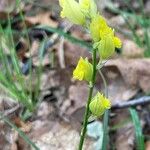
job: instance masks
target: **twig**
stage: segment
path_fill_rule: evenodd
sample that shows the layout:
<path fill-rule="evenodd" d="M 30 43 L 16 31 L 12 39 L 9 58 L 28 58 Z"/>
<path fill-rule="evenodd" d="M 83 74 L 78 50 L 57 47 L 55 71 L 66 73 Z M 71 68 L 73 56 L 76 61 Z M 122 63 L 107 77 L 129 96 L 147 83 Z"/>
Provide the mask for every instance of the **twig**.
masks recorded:
<path fill-rule="evenodd" d="M 150 96 L 143 96 L 143 97 L 136 99 L 131 100 L 126 102 L 123 102 L 113 105 L 111 109 L 113 110 L 117 109 L 121 109 L 129 107 L 131 107 L 139 105 L 143 105 L 150 104 Z"/>
<path fill-rule="evenodd" d="M 59 63 L 61 68 L 65 68 L 65 64 L 64 53 L 64 44 L 65 38 L 62 36 L 60 39 L 60 45 L 58 51 Z M 67 32 L 72 26 L 72 24 L 67 25 L 64 29 L 64 32 Z"/>

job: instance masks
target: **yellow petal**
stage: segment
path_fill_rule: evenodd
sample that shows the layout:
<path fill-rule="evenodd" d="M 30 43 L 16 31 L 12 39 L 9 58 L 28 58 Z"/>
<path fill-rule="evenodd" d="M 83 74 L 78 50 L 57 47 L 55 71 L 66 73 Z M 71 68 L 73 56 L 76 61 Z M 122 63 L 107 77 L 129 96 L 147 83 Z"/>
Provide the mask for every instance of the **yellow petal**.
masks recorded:
<path fill-rule="evenodd" d="M 59 3 L 62 8 L 64 4 L 64 2 L 66 0 L 59 0 Z"/>
<path fill-rule="evenodd" d="M 122 44 L 121 40 L 117 37 L 114 37 L 114 44 L 116 48 L 121 48 Z"/>
<path fill-rule="evenodd" d="M 109 100 L 110 99 L 105 98 L 103 101 L 104 108 L 106 109 L 110 109 L 111 108 L 111 104 Z"/>
<path fill-rule="evenodd" d="M 63 15 L 62 16 L 67 18 L 72 22 L 76 24 L 78 24 L 83 25 L 85 22 L 85 17 L 81 10 L 79 3 L 78 3 L 74 0 L 60 0 L 59 3 L 60 1 L 60 6 L 61 6 L 63 10 L 62 9 L 63 13 L 62 13 Z"/>
<path fill-rule="evenodd" d="M 81 56 L 76 67 L 74 71 L 73 72 L 73 78 L 76 79 L 81 80 L 85 80 L 89 82 L 92 80 L 92 77 L 93 69 L 91 62 L 90 64 L 86 57 L 84 60 Z"/>
<path fill-rule="evenodd" d="M 94 96 L 89 106 L 90 110 L 92 113 L 94 115 L 98 117 L 104 114 L 104 113 L 106 109 L 110 109 L 111 105 L 110 101 L 105 97 L 103 96 L 104 95 L 98 92 L 95 96 L 95 98 Z"/>
<path fill-rule="evenodd" d="M 96 15 L 92 20 L 91 24 L 90 25 L 90 32 L 92 37 L 95 42 L 98 42 L 99 41 L 101 37 L 100 36 L 100 31 L 104 29 L 106 25 L 107 25 L 105 20 L 102 16 L 98 15 Z"/>
<path fill-rule="evenodd" d="M 102 40 L 98 43 L 100 43 L 98 47 L 99 52 L 100 54 L 100 58 L 102 59 L 106 59 L 110 57 L 110 56 L 114 54 L 115 50 L 115 46 L 113 40 L 113 36 L 110 34 L 104 37 L 102 38 L 104 39 L 100 39 Z"/>
<path fill-rule="evenodd" d="M 88 10 L 90 9 L 90 0 L 79 0 L 80 7 L 83 9 Z"/>
<path fill-rule="evenodd" d="M 78 70 L 74 70 L 73 73 L 73 78 L 76 79 L 81 80 L 79 81 L 83 80 L 84 76 L 84 72 L 80 71 L 80 73 Z"/>
<path fill-rule="evenodd" d="M 103 115 L 105 110 L 103 106 L 102 108 L 101 102 L 99 98 L 93 98 L 93 99 L 90 104 L 89 106 L 90 110 L 94 116 L 101 117 L 99 116 Z"/>
<path fill-rule="evenodd" d="M 93 18 L 97 13 L 97 7 L 94 0 L 79 0 L 79 3 L 82 10 L 86 16 Z"/>

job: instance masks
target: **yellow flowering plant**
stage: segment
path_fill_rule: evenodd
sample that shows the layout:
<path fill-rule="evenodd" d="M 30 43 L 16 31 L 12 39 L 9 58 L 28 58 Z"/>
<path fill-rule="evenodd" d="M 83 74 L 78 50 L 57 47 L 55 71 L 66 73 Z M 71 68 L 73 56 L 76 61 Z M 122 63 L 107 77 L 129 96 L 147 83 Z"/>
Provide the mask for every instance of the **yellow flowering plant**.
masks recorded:
<path fill-rule="evenodd" d="M 91 62 L 90 64 L 87 58 L 83 59 L 81 56 L 80 59 L 77 65 L 77 66 L 73 72 L 73 78 L 76 79 L 81 80 L 79 81 L 84 80 L 85 80 L 89 82 L 92 80 L 92 76 L 93 68 Z"/>
<path fill-rule="evenodd" d="M 79 150 L 82 150 L 86 132 L 87 129 L 88 119 L 90 115 L 93 115 L 97 117 L 101 117 L 104 114 L 104 120 L 106 120 L 106 122 L 104 121 L 106 127 L 108 125 L 108 121 L 105 117 L 108 118 L 108 111 L 111 107 L 111 103 L 109 99 L 106 97 L 109 95 L 105 94 L 105 95 L 99 92 L 92 98 L 93 94 L 93 90 L 94 88 L 97 70 L 100 68 L 96 67 L 100 65 L 103 66 L 102 61 L 105 59 L 107 59 L 113 55 L 115 51 L 115 48 L 121 48 L 122 43 L 120 39 L 119 38 L 115 36 L 115 30 L 108 26 L 108 25 L 104 17 L 103 17 L 98 13 L 96 4 L 94 0 L 59 0 L 60 4 L 62 8 L 61 15 L 63 17 L 65 17 L 75 24 L 82 25 L 82 26 L 87 28 L 89 31 L 91 35 L 93 43 L 92 58 L 92 63 L 90 63 L 86 57 L 85 59 L 81 57 L 80 58 L 76 67 L 73 72 L 73 78 L 77 80 L 83 80 L 89 83 L 89 92 L 85 113 L 83 123 L 83 127 L 81 133 L 80 141 L 79 146 Z M 107 142 L 102 141 L 102 148 L 100 149 L 105 150 L 107 149 Z M 97 53 L 98 51 L 100 62 L 99 60 L 100 63 L 101 64 L 97 63 Z M 99 70 L 101 75 L 104 82 L 105 83 L 104 77 L 101 71 Z M 103 140 L 105 140 L 107 136 L 108 135 L 103 134 Z"/>
<path fill-rule="evenodd" d="M 65 18 L 63 17 L 65 17 L 69 19 L 69 20 L 75 24 L 84 25 L 85 23 L 85 16 L 82 11 L 80 6 L 79 3 L 78 3 L 74 0 L 59 0 L 60 4 L 61 8 L 62 6 L 61 17 Z"/>
<path fill-rule="evenodd" d="M 94 99 L 92 99 L 90 104 L 89 107 L 93 115 L 99 117 L 104 114 L 105 110 L 110 109 L 111 108 L 111 104 L 109 99 L 104 96 L 104 95 L 99 92 L 95 95 L 96 96 L 92 98 Z"/>

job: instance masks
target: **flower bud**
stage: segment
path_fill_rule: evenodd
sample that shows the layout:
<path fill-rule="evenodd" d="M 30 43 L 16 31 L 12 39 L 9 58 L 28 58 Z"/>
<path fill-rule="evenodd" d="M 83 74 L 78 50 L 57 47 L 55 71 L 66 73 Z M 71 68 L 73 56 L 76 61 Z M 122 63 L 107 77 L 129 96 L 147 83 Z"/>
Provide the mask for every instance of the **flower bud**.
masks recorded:
<path fill-rule="evenodd" d="M 111 108 L 111 104 L 109 100 L 108 98 L 107 100 L 107 98 L 103 96 L 104 95 L 98 92 L 94 98 L 92 100 L 89 106 L 90 110 L 94 116 L 99 117 L 104 114 L 105 110 L 110 109 Z"/>
<path fill-rule="evenodd" d="M 74 71 L 73 72 L 73 78 L 76 79 L 81 80 L 79 81 L 84 80 L 85 80 L 89 82 L 92 80 L 93 68 L 91 62 L 90 64 L 86 57 L 84 60 L 81 56 L 80 59 Z"/>
<path fill-rule="evenodd" d="M 103 17 L 98 14 L 92 19 L 90 26 L 90 32 L 94 42 L 94 46 L 97 45 L 100 55 L 101 60 L 102 59 L 106 59 L 110 57 L 115 51 L 115 47 L 117 48 L 121 48 L 122 43 L 121 42 L 119 38 L 114 36 L 114 30 L 107 25 L 106 21 Z"/>
<path fill-rule="evenodd" d="M 96 15 L 92 20 L 90 26 L 90 32 L 92 37 L 95 42 L 101 41 L 100 40 L 100 29 L 102 29 L 106 26 L 107 26 L 105 19 L 101 16 L 100 15 Z"/>
<path fill-rule="evenodd" d="M 100 32 L 100 36 L 101 40 L 100 40 L 98 48 L 101 60 L 102 59 L 106 59 L 113 55 L 115 51 L 115 48 L 121 48 L 122 42 L 121 44 L 121 40 L 117 37 L 114 36 L 114 32 L 110 27 L 106 27 L 102 30 L 101 28 Z"/>
<path fill-rule="evenodd" d="M 94 0 L 79 0 L 79 2 L 81 9 L 85 15 L 92 18 L 93 17 L 97 14 L 97 7 Z"/>
<path fill-rule="evenodd" d="M 67 18 L 72 22 L 76 24 L 83 25 L 85 22 L 85 17 L 81 10 L 79 3 L 74 0 L 59 0 L 60 6 L 62 7 L 61 16 L 61 17 L 65 17 Z"/>
<path fill-rule="evenodd" d="M 101 60 L 102 59 L 106 59 L 113 55 L 115 51 L 115 47 L 113 39 L 113 36 L 111 34 L 107 34 L 109 35 L 105 36 L 100 40 L 98 48 Z"/>

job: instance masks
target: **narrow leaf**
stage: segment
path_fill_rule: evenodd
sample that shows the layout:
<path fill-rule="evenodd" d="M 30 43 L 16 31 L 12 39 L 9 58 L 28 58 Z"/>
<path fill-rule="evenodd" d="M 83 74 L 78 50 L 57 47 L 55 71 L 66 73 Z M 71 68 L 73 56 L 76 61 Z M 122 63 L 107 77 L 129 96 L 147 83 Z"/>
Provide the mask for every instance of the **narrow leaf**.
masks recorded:
<path fill-rule="evenodd" d="M 129 108 L 130 113 L 131 115 L 135 130 L 136 142 L 137 146 L 137 150 L 145 150 L 144 137 L 142 133 L 142 127 L 141 129 L 140 119 L 139 119 L 137 111 L 133 108 Z"/>

